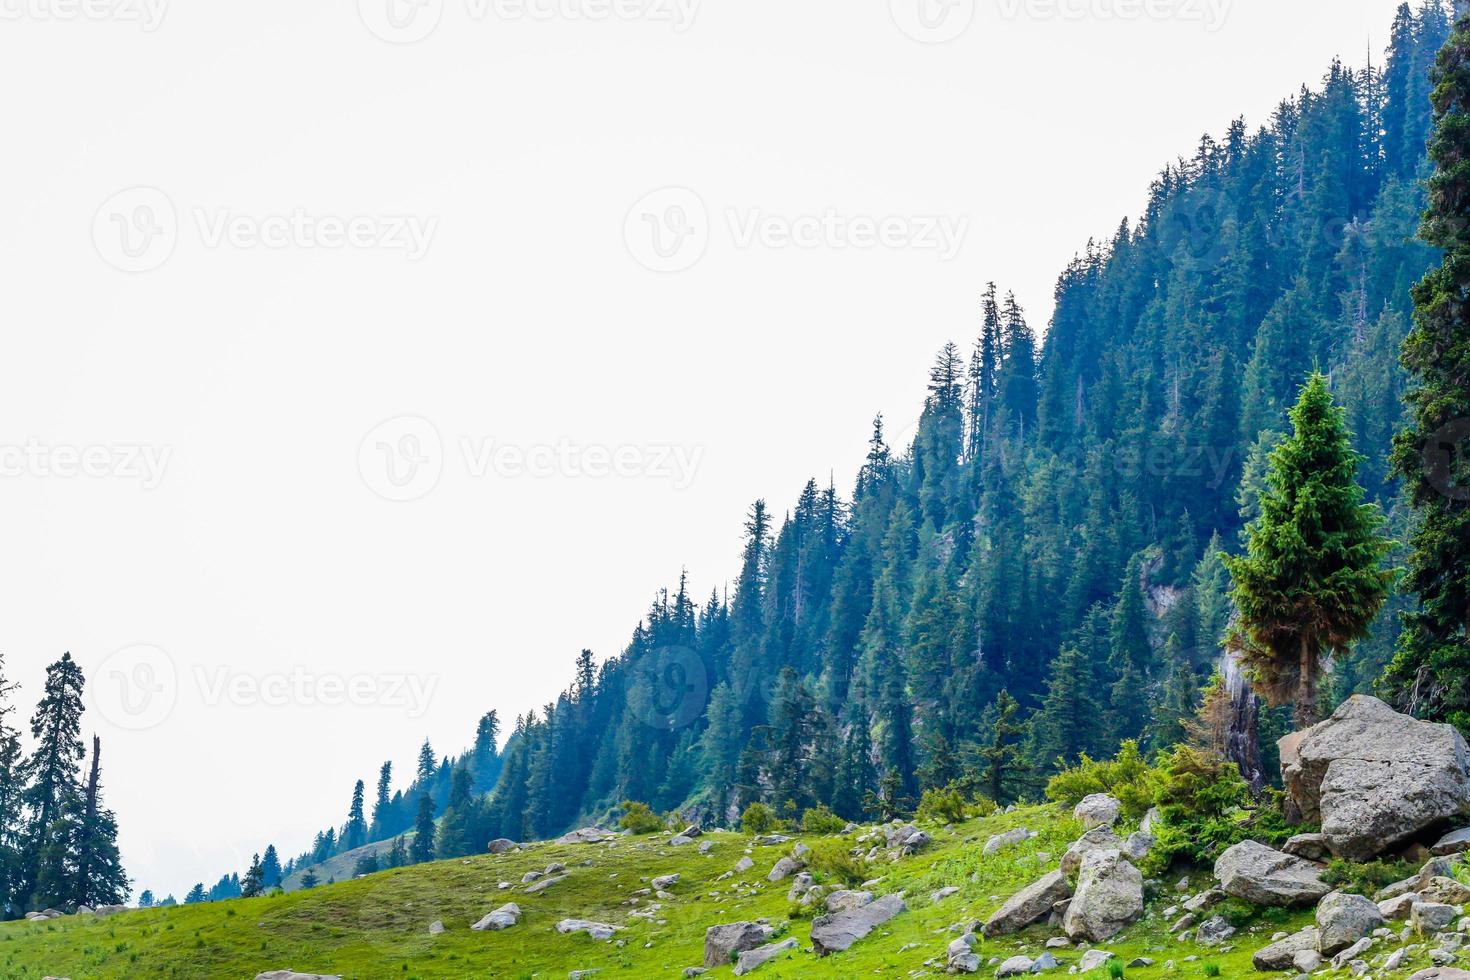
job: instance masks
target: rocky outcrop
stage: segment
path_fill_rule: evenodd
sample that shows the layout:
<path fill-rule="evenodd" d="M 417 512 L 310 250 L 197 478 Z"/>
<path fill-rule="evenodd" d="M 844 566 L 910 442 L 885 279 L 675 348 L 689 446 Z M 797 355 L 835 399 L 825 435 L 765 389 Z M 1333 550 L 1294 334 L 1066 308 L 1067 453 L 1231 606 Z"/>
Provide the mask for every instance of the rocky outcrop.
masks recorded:
<path fill-rule="evenodd" d="M 1080 870 L 1084 859 L 1091 853 L 1108 850 L 1122 850 L 1126 843 L 1107 826 L 1100 826 L 1089 830 L 1070 846 L 1061 859 L 1061 870 L 1070 877 L 1075 877 Z"/>
<path fill-rule="evenodd" d="M 1144 908 L 1143 875 L 1116 850 L 1092 852 L 1085 858 L 1079 873 L 1077 888 L 1063 919 L 1063 929 L 1072 940 L 1084 939 L 1102 943 L 1142 916 Z"/>
<path fill-rule="evenodd" d="M 1121 802 L 1109 794 L 1094 794 L 1086 797 L 1076 805 L 1073 812 L 1074 818 L 1083 824 L 1084 828 L 1089 830 L 1095 827 L 1104 826 L 1111 827 L 1116 823 L 1121 813 Z"/>
<path fill-rule="evenodd" d="M 608 831 L 593 827 L 576 830 L 557 838 L 556 843 L 562 845 L 575 844 L 598 843 L 613 839 L 618 835 Z"/>
<path fill-rule="evenodd" d="M 1074 892 L 1066 875 L 1060 871 L 1050 873 L 1013 895 L 983 925 L 983 935 L 988 938 L 1015 933 L 1050 916 L 1055 905 L 1070 898 Z"/>
<path fill-rule="evenodd" d="M 1470 749 L 1452 725 L 1427 723 L 1399 713 L 1375 698 L 1358 695 L 1348 699 L 1328 720 L 1281 741 L 1283 776 L 1291 803 L 1306 822 L 1319 822 L 1333 855 L 1364 863 L 1422 834 L 1470 816 Z"/>
<path fill-rule="evenodd" d="M 1470 980 L 1470 972 L 1461 969 L 1446 967 L 1436 967 L 1418 972 L 1409 977 L 1408 980 Z"/>
<path fill-rule="evenodd" d="M 857 909 L 821 917 L 812 922 L 811 938 L 815 954 L 820 957 L 845 950 L 907 909 L 901 897 L 897 895 L 887 895 Z"/>
<path fill-rule="evenodd" d="M 1441 838 L 1431 849 L 1431 854 L 1438 856 L 1446 856 L 1470 851 L 1470 826 L 1450 833 Z"/>
<path fill-rule="evenodd" d="M 1318 941 L 1318 931 L 1314 928 L 1308 928 L 1270 945 L 1255 953 L 1252 961 L 1255 968 L 1261 971 L 1274 971 L 1293 969 L 1296 954 L 1306 951 L 1316 952 Z"/>
<path fill-rule="evenodd" d="M 946 953 L 946 965 L 950 973 L 963 973 L 972 974 L 979 971 L 981 962 L 974 950 L 976 939 L 973 933 L 967 933 L 949 943 Z"/>
<path fill-rule="evenodd" d="M 706 930 L 703 966 L 713 968 L 728 965 L 737 954 L 757 948 L 767 943 L 775 931 L 763 923 L 749 922 L 738 922 L 710 927 Z"/>
<path fill-rule="evenodd" d="M 518 849 L 520 845 L 516 842 L 505 838 L 500 838 L 490 842 L 487 848 L 488 853 L 496 855 L 507 853 Z"/>
<path fill-rule="evenodd" d="M 1319 935 L 1317 951 L 1325 956 L 1333 956 L 1385 925 L 1385 920 L 1377 905 L 1364 896 L 1335 892 L 1326 896 L 1317 907 L 1316 919 Z"/>
<path fill-rule="evenodd" d="M 1321 879 L 1326 866 L 1280 852 L 1254 841 L 1245 841 L 1226 850 L 1216 862 L 1215 873 L 1225 894 L 1259 905 L 1282 907 L 1300 907 L 1314 904 L 1333 890 Z"/>

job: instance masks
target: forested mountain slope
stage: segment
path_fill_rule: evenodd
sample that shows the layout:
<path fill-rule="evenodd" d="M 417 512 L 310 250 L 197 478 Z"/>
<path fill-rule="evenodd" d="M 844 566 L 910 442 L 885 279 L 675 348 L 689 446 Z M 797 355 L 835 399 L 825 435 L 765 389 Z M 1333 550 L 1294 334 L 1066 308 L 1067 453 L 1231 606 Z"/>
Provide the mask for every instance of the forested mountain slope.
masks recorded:
<path fill-rule="evenodd" d="M 850 495 L 812 481 L 784 514 L 757 500 L 733 590 L 698 601 L 681 583 L 658 595 L 623 652 L 599 665 L 584 650 L 569 688 L 553 702 L 518 718 L 503 755 L 481 745 L 458 761 L 423 759 L 415 785 L 391 799 L 392 833 L 438 818 L 437 855 L 480 853 L 491 838 L 545 839 L 630 799 L 724 823 L 754 800 L 797 813 L 822 803 L 847 820 L 899 811 L 927 788 L 966 780 L 1003 803 L 1035 792 L 1062 759 L 1109 754 L 1126 738 L 1160 749 L 1178 740 L 1212 682 L 1230 609 L 1219 549 L 1237 550 L 1269 449 L 1287 429 L 1286 410 L 1311 369 L 1326 371 L 1364 457 L 1359 477 L 1403 541 L 1410 519 L 1387 461 L 1408 381 L 1397 355 L 1411 324 L 1410 290 L 1437 258 L 1416 236 L 1424 200 L 1431 64 L 1449 33 L 1449 10 L 1433 0 L 1399 9 L 1384 64 L 1355 70 L 1334 62 L 1317 88 L 1303 87 L 1254 130 L 1241 119 L 1162 170 L 1140 215 L 1084 249 L 1058 278 L 1054 319 L 1040 341 L 1016 300 L 980 283 L 974 346 L 946 345 L 929 372 L 927 402 L 910 446 L 889 446 L 881 417 L 874 422 L 870 452 Z M 1372 685 L 1392 653 L 1403 596 L 1393 597 L 1355 656 L 1340 664 L 1322 693 L 1332 703 Z M 1267 710 L 1260 720 L 1264 745 L 1283 718 Z"/>

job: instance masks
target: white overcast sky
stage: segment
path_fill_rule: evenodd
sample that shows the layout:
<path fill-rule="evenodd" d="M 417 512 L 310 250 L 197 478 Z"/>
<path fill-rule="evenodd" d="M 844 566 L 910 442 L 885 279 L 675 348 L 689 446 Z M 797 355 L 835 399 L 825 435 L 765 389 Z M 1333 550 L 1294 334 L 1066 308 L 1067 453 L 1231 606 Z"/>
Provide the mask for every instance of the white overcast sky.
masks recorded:
<path fill-rule="evenodd" d="M 615 654 L 655 592 L 687 567 L 700 594 L 735 572 L 744 511 L 760 495 L 784 512 L 809 476 L 849 487 L 877 410 L 902 432 L 917 413 L 931 356 L 948 338 L 969 344 L 985 280 L 1013 289 L 1041 327 L 1057 273 L 1090 236 L 1108 237 L 1164 164 L 1243 112 L 1253 126 L 1338 54 L 1355 65 L 1383 48 L 1396 0 L 1149 0 L 1158 17 L 1124 17 L 1130 0 L 959 0 L 918 17 L 917 0 L 618 0 L 621 17 L 560 0 L 521 3 L 257 0 L 248 4 L 174 0 L 0 0 L 4 363 L 0 392 L 1 646 L 27 720 L 49 662 L 70 649 L 90 677 L 85 732 L 103 736 L 106 801 L 118 812 L 125 861 L 138 886 L 176 894 L 244 864 L 269 841 L 289 856 L 345 813 L 352 784 L 389 758 L 406 770 L 425 735 L 443 752 L 461 749 L 488 708 L 507 721 L 556 695 L 579 648 Z M 779 245 L 831 212 L 813 246 Z"/>

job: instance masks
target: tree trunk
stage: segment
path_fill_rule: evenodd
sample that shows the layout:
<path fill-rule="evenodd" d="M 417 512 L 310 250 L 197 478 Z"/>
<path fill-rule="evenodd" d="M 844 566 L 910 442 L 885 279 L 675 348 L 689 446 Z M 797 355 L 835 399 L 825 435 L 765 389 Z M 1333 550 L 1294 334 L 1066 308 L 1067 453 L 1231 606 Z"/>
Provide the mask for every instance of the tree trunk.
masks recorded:
<path fill-rule="evenodd" d="M 1298 688 L 1295 709 L 1295 719 L 1298 730 L 1304 730 L 1316 724 L 1318 720 L 1317 709 L 1317 654 L 1309 637 L 1303 637 L 1301 643 Z"/>

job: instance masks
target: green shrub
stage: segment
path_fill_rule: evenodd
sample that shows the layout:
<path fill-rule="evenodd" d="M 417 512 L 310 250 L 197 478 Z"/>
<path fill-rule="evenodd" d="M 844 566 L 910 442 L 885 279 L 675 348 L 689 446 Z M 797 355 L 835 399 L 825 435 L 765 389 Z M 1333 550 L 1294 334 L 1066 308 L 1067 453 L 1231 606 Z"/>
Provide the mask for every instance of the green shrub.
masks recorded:
<path fill-rule="evenodd" d="M 1103 761 L 1094 760 L 1084 754 L 1077 766 L 1061 771 L 1049 781 L 1045 792 L 1048 798 L 1070 809 L 1089 795 L 1104 793 L 1114 796 L 1121 802 L 1124 816 L 1132 820 L 1140 820 L 1154 804 L 1158 786 L 1158 775 L 1142 756 L 1137 742 L 1129 740 L 1123 743 L 1114 759 Z"/>
<path fill-rule="evenodd" d="M 873 877 L 872 870 L 865 857 L 852 854 L 846 842 L 841 840 L 825 840 L 812 844 L 812 853 L 806 857 L 809 868 L 823 884 L 854 887 Z"/>
<path fill-rule="evenodd" d="M 624 801 L 622 805 L 623 813 L 619 821 L 619 826 L 633 835 L 645 835 L 661 832 L 665 827 L 664 819 L 652 812 L 647 804 L 635 801 Z"/>
<path fill-rule="evenodd" d="M 916 813 L 916 820 L 940 824 L 963 823 L 967 818 L 968 808 L 964 798 L 958 789 L 952 786 L 942 788 L 932 788 L 924 791 Z"/>
<path fill-rule="evenodd" d="M 771 808 L 762 802 L 752 802 L 741 815 L 741 826 L 746 833 L 753 836 L 774 832 L 782 827 L 782 823 Z"/>
<path fill-rule="evenodd" d="M 1217 964 L 1211 963 L 1205 963 L 1203 970 L 1205 977 L 1217 977 L 1221 976 L 1221 969 Z"/>
<path fill-rule="evenodd" d="M 1125 968 L 1121 961 L 1115 959 L 1108 961 L 1108 973 L 1111 980 L 1123 980 L 1125 977 Z"/>
<path fill-rule="evenodd" d="M 819 805 L 808 810 L 802 815 L 801 828 L 805 833 L 821 835 L 840 834 L 846 827 L 848 823 L 824 805 Z"/>
<path fill-rule="evenodd" d="M 1338 859 L 1330 861 L 1328 869 L 1323 875 L 1323 881 L 1342 891 L 1369 896 L 1389 885 L 1413 876 L 1419 870 L 1412 864 L 1405 861 L 1376 861 L 1366 864 L 1356 864 Z"/>
<path fill-rule="evenodd" d="M 1253 836 L 1244 807 L 1249 798 L 1249 791 L 1236 765 L 1213 754 L 1187 745 L 1178 745 L 1161 758 L 1158 768 L 1156 801 L 1162 817 L 1160 825 L 1155 831 L 1158 841 L 1149 861 L 1149 871 L 1163 870 L 1174 858 L 1183 858 L 1194 864 L 1209 864 L 1225 849 Z"/>

